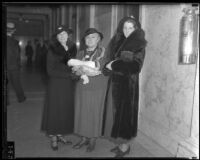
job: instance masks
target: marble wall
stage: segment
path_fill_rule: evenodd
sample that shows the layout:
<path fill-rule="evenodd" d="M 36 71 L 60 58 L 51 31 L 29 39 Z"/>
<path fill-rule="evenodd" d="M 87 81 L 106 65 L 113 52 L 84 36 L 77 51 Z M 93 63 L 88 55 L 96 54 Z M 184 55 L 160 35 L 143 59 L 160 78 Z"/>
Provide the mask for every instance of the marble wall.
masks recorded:
<path fill-rule="evenodd" d="M 104 47 L 108 47 L 107 46 L 110 40 L 111 34 L 110 35 L 111 31 L 111 21 L 112 17 L 111 16 L 112 10 L 112 6 L 110 5 L 96 5 L 95 8 L 94 25 L 94 27 L 98 29 L 99 31 L 103 33 L 104 37 L 103 42 L 102 40 L 102 44 Z"/>
<path fill-rule="evenodd" d="M 183 14 L 182 9 L 182 5 L 143 5 L 141 8 L 141 15 L 142 27 L 144 28 L 148 45 L 146 49 L 146 55 L 143 68 L 140 77 L 140 113 L 139 126 L 140 130 L 164 147 L 174 155 L 176 156 L 179 144 L 186 139 L 190 139 L 194 130 L 195 135 L 199 135 L 196 128 L 199 123 L 197 112 L 199 109 L 197 100 L 198 98 L 196 93 L 199 92 L 199 85 L 196 80 L 198 70 L 196 69 L 198 64 L 188 65 L 178 65 L 178 58 L 179 34 L 179 26 L 180 20 Z M 195 137 L 197 141 L 199 136 Z M 194 102 L 196 99 L 196 105 Z M 197 152 L 193 150 L 192 152 Z"/>

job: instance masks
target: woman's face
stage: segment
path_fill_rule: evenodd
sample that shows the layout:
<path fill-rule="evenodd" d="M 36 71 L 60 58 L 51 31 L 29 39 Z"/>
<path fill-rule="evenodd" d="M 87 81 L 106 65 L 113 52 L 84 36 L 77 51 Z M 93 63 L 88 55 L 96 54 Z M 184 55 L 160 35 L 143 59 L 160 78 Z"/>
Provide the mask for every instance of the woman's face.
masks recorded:
<path fill-rule="evenodd" d="M 57 33 L 57 38 L 60 43 L 62 44 L 67 42 L 68 37 L 68 33 L 65 31 L 62 32 L 58 34 Z"/>
<path fill-rule="evenodd" d="M 100 37 L 98 33 L 94 33 L 87 35 L 85 38 L 85 44 L 90 48 L 96 47 L 99 41 L 100 41 Z"/>
<path fill-rule="evenodd" d="M 123 27 L 123 31 L 124 35 L 126 38 L 134 31 L 135 31 L 135 28 L 133 23 L 129 22 L 125 22 Z"/>

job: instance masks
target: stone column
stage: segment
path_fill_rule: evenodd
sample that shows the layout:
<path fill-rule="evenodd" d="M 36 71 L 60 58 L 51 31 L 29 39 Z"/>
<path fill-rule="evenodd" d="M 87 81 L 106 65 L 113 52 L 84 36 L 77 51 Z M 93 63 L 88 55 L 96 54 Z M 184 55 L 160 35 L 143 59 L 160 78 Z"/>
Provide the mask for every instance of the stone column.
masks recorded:
<path fill-rule="evenodd" d="M 90 5 L 90 26 L 89 24 L 90 28 L 94 28 L 94 24 L 95 12 L 95 5 Z"/>
<path fill-rule="evenodd" d="M 57 25 L 56 14 L 56 9 L 53 9 L 52 12 L 52 28 L 53 34 L 55 31 L 55 29 Z"/>
<path fill-rule="evenodd" d="M 118 11 L 118 5 L 112 5 L 111 20 L 111 32 L 110 37 L 112 37 L 113 36 L 115 31 L 118 24 L 117 25 Z"/>
<path fill-rule="evenodd" d="M 67 16 L 66 12 L 67 14 L 66 10 L 66 6 L 64 5 L 62 5 L 61 8 L 61 23 L 62 25 L 66 25 L 66 21 L 67 19 L 66 14 Z"/>
<path fill-rule="evenodd" d="M 57 26 L 61 24 L 61 8 L 59 6 L 56 10 L 56 20 L 57 18 L 56 25 L 57 23 L 56 27 Z"/>
<path fill-rule="evenodd" d="M 80 40 L 80 38 L 79 35 L 80 37 L 79 33 L 80 35 L 79 25 L 80 11 L 80 6 L 77 5 L 76 10 L 76 42 L 79 42 Z M 80 46 L 80 45 L 81 44 L 77 44 L 78 50 Z"/>
<path fill-rule="evenodd" d="M 73 11 L 73 7 L 71 6 L 69 6 L 69 12 L 68 16 L 69 28 L 72 28 L 72 19 Z"/>
<path fill-rule="evenodd" d="M 48 14 L 47 19 L 49 32 L 48 38 L 52 37 L 51 36 L 53 31 L 52 26 L 52 9 L 51 12 Z"/>

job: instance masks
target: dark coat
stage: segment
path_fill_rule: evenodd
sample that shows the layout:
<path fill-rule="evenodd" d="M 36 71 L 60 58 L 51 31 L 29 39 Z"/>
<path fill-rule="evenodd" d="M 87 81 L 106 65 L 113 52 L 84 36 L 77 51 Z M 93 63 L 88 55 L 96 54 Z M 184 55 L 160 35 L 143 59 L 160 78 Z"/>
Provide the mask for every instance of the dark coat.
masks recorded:
<path fill-rule="evenodd" d="M 67 64 L 67 61 L 72 58 L 75 58 L 77 53 L 76 47 L 75 44 L 70 43 L 68 46 L 68 48 L 69 48 L 67 52 L 65 51 L 64 47 L 60 46 L 62 45 L 58 43 L 60 42 L 55 42 L 55 43 L 50 45 L 47 56 L 47 71 L 49 76 L 52 77 L 69 78 L 73 75 L 71 71 L 71 66 L 70 68 Z"/>
<path fill-rule="evenodd" d="M 113 44 L 113 49 L 110 55 L 110 61 L 115 60 L 111 66 L 113 71 L 109 71 L 104 68 L 104 73 L 110 77 L 108 84 L 106 99 L 105 104 L 104 116 L 103 129 L 103 134 L 108 133 L 105 128 L 111 127 L 110 132 L 110 136 L 115 138 L 120 137 L 126 139 L 130 139 L 137 135 L 138 121 L 138 112 L 139 90 L 139 74 L 143 65 L 145 55 L 145 51 L 146 41 L 144 38 L 144 32 L 140 29 L 136 29 L 128 38 L 122 37 L 117 43 Z M 112 115 L 113 119 L 109 119 Z M 112 109 L 108 108 L 112 106 Z M 112 125 L 110 121 L 110 120 L 112 120 Z"/>
<path fill-rule="evenodd" d="M 7 36 L 7 47 L 6 51 L 7 53 L 6 57 L 7 67 L 7 72 L 6 76 L 8 84 L 9 83 L 11 83 L 11 87 L 12 85 L 14 89 L 15 90 L 18 101 L 24 101 L 25 97 L 23 89 L 21 84 L 20 77 L 20 47 L 17 40 L 13 37 L 9 36 Z M 8 92 L 7 95 L 9 95 L 9 89 L 7 87 L 8 91 L 7 89 Z"/>
<path fill-rule="evenodd" d="M 10 70 L 19 70 L 20 68 L 20 47 L 17 40 L 10 36 L 7 36 L 7 51 L 6 49 L 7 53 L 6 57 L 7 59 L 7 69 Z"/>
<path fill-rule="evenodd" d="M 47 73 L 49 77 L 48 82 L 43 113 L 41 130 L 47 133 L 48 134 L 69 134 L 73 133 L 74 125 L 74 96 L 75 84 L 73 80 L 73 75 L 71 71 L 71 67 L 67 66 L 67 61 L 71 58 L 75 58 L 77 52 L 73 52 L 72 53 L 71 48 L 77 46 L 71 45 L 73 46 L 68 45 L 69 51 L 68 49 L 67 53 L 58 41 L 57 43 L 51 44 L 48 51 L 47 58 Z"/>
<path fill-rule="evenodd" d="M 33 49 L 31 45 L 27 45 L 25 48 L 25 53 L 28 58 L 32 57 L 33 55 Z"/>

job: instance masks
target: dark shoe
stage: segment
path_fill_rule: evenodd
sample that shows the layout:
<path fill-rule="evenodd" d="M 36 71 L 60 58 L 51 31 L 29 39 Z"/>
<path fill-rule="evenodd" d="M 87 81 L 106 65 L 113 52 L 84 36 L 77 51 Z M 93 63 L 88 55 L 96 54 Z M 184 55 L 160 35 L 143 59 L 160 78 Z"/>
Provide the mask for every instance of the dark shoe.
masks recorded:
<path fill-rule="evenodd" d="M 57 136 L 55 139 L 51 139 L 51 147 L 54 151 L 58 150 L 58 141 Z"/>
<path fill-rule="evenodd" d="M 58 142 L 60 142 L 67 145 L 71 145 L 73 143 L 71 141 L 67 141 L 63 136 L 57 136 L 58 140 Z"/>
<path fill-rule="evenodd" d="M 20 103 L 21 103 L 25 101 L 26 99 L 26 97 L 24 97 L 24 98 L 17 101 Z"/>
<path fill-rule="evenodd" d="M 89 144 L 89 140 L 84 140 L 86 141 L 82 140 L 80 141 L 71 148 L 78 149 L 79 149 L 83 147 L 84 146 Z"/>
<path fill-rule="evenodd" d="M 130 145 L 126 151 L 122 151 L 119 147 L 119 151 L 116 153 L 115 157 L 123 157 L 128 154 L 129 154 L 130 150 Z"/>
<path fill-rule="evenodd" d="M 96 142 L 90 142 L 86 150 L 86 152 L 92 152 L 95 148 Z"/>
<path fill-rule="evenodd" d="M 119 149 L 120 151 L 119 146 L 117 146 L 115 147 L 110 150 L 110 152 L 114 152 L 115 153 L 119 151 Z"/>

